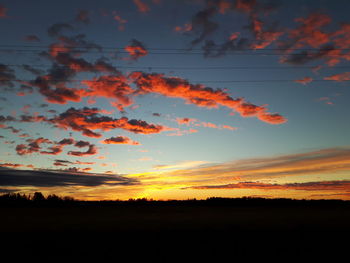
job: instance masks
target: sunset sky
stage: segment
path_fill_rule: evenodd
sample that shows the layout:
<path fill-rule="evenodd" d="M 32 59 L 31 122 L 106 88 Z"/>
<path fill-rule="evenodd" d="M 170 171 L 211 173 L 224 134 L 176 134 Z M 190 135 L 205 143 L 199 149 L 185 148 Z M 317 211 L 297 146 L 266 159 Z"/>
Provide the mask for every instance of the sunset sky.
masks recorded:
<path fill-rule="evenodd" d="M 124 199 L 134 198 L 175 199 L 251 196 L 320 199 L 350 199 L 350 86 L 350 2 L 346 0 L 283 0 L 99 0 L 50 1 L 36 0 L 0 0 L 0 193 L 10 192 L 56 194 L 86 200 Z"/>

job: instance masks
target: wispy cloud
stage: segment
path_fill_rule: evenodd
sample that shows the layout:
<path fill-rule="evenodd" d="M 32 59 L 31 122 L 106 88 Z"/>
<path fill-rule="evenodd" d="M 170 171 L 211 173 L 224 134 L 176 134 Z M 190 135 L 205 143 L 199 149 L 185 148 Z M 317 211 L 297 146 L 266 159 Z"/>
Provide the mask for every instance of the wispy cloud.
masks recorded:
<path fill-rule="evenodd" d="M 233 179 L 242 181 L 251 180 L 257 180 L 273 178 L 277 178 L 308 175 L 325 175 L 339 172 L 350 171 L 350 151 L 349 147 L 345 147 L 341 148 L 330 148 L 309 152 L 296 154 L 275 156 L 271 157 L 246 159 L 210 165 L 188 169 L 180 170 L 169 172 L 169 176 L 181 175 L 181 177 L 211 180 L 215 183 L 215 180 L 233 180 Z"/>

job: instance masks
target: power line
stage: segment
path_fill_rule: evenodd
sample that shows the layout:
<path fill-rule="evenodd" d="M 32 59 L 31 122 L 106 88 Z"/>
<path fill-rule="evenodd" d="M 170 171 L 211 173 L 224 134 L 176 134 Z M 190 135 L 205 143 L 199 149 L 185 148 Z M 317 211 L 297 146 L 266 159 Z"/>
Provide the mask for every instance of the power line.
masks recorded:
<path fill-rule="evenodd" d="M 157 69 L 180 70 L 232 70 L 230 69 L 237 70 L 289 70 L 294 69 L 292 70 L 299 69 L 314 69 L 316 66 L 291 66 L 287 67 L 277 66 L 220 66 L 214 67 L 216 66 L 202 67 L 180 67 L 158 66 L 128 66 L 110 65 L 118 69 Z M 11 67 L 21 67 L 25 66 L 38 67 L 49 67 L 53 65 L 47 64 L 27 64 L 2 64 Z M 350 69 L 350 66 L 333 66 L 332 69 Z M 69 66 L 62 66 L 65 67 Z"/>
<path fill-rule="evenodd" d="M 301 56 L 305 56 L 305 53 L 293 53 L 293 54 L 282 52 L 276 52 L 266 53 L 266 51 L 289 51 L 293 49 L 258 49 L 246 48 L 247 49 L 225 50 L 223 55 L 238 55 L 249 56 L 253 55 L 276 56 L 286 55 Z M 97 53 L 101 54 L 106 53 L 110 53 L 113 51 L 118 54 L 131 54 L 123 48 L 112 48 L 114 49 L 109 51 L 105 48 L 101 48 L 100 50 L 91 50 L 94 49 L 100 49 L 95 47 L 84 47 L 84 49 L 76 49 L 76 47 L 54 47 L 55 53 Z M 205 50 L 199 49 L 194 50 L 184 49 L 147 49 L 147 54 L 152 55 L 204 55 Z M 34 53 L 47 52 L 48 47 L 39 46 L 42 49 L 18 49 L 17 47 L 22 47 L 20 46 L 16 46 L 16 48 L 12 48 L 7 49 L 3 48 L 0 48 L 0 52 L 9 53 Z M 350 49 L 335 49 L 324 49 L 321 51 L 331 51 L 336 50 L 343 51 L 347 50 L 348 52 Z M 342 55 L 337 54 L 333 55 L 331 54 L 327 54 L 327 57 L 338 57 Z M 294 49 L 296 52 L 296 50 L 305 51 L 309 50 L 315 51 L 318 49 Z M 24 47 L 36 47 L 34 46 L 22 46 Z M 67 48 L 72 49 L 67 52 Z M 215 52 L 219 51 L 214 49 L 213 51 Z"/>
<path fill-rule="evenodd" d="M 283 53 L 262 53 L 258 50 L 253 50 L 257 52 L 255 53 L 231 53 L 234 52 L 242 52 L 240 51 L 225 51 L 225 53 L 217 57 L 224 56 L 259 56 L 257 55 L 264 56 L 280 56 L 285 55 L 302 56 L 306 56 L 306 54 L 302 53 L 287 54 Z M 202 52 L 148 52 L 147 55 L 204 55 L 202 50 Z M 105 54 L 109 54 L 112 52 L 110 51 L 101 51 L 81 50 L 72 50 L 68 51 L 54 51 L 57 53 L 80 53 Z M 38 53 L 46 51 L 47 50 L 25 50 L 5 49 L 0 49 L 0 52 L 5 53 L 10 53 L 12 54 L 17 53 Z M 118 51 L 115 53 L 120 54 L 127 54 L 129 55 L 130 53 L 126 51 Z M 341 55 L 335 55 L 327 54 L 327 57 L 337 57 L 341 58 Z M 215 55 L 212 56 L 215 57 Z"/>
<path fill-rule="evenodd" d="M 279 82 L 301 82 L 301 80 L 281 79 L 262 79 L 260 80 L 191 80 L 191 82 L 196 83 L 260 83 Z M 77 79 L 71 79 L 67 80 L 59 79 L 50 79 L 50 81 L 55 82 L 80 82 L 84 81 L 95 82 L 100 82 L 99 80 Z M 19 82 L 31 82 L 35 80 L 36 79 L 13 79 L 11 80 L 0 80 L 0 84 L 2 82 L 14 81 Z M 314 79 L 310 82 L 327 82 L 334 81 L 336 80 L 328 79 Z M 121 81 L 109 80 L 103 80 L 103 82 L 108 83 L 118 83 Z M 346 79 L 341 81 L 342 82 L 349 82 L 350 80 L 350 79 Z"/>
<path fill-rule="evenodd" d="M 118 50 L 122 50 L 126 49 L 123 47 L 101 46 L 96 44 L 97 45 L 91 45 L 90 47 L 86 45 L 78 45 L 70 46 L 68 45 L 64 47 L 55 47 L 55 49 L 64 49 L 68 48 L 73 49 L 81 48 L 88 49 L 107 49 Z M 262 50 L 267 51 L 290 51 L 315 51 L 320 49 L 310 48 L 265 48 Z M 50 47 L 50 44 L 44 45 L 10 45 L 0 44 L 0 48 L 3 47 L 8 47 L 13 48 L 11 47 L 22 48 L 39 48 L 46 49 Z M 179 48 L 144 48 L 147 50 L 158 50 L 163 51 L 161 50 L 170 51 L 203 51 L 203 49 L 199 49 Z M 231 50 L 227 50 L 230 51 L 238 51 L 236 52 L 245 51 L 258 51 L 261 49 L 251 48 L 239 48 L 241 49 Z M 340 51 L 344 50 L 345 51 L 350 51 L 350 48 L 323 48 L 322 51 L 340 50 Z"/>

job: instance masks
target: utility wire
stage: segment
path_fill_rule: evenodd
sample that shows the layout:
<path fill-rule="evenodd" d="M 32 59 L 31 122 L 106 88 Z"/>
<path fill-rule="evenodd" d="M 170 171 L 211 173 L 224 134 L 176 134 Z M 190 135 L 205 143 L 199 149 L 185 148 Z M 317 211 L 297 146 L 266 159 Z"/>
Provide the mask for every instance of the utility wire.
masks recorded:
<path fill-rule="evenodd" d="M 300 56 L 304 56 L 307 54 L 301 53 L 286 54 L 284 53 L 262 53 L 258 50 L 253 50 L 257 52 L 253 53 L 239 53 L 238 52 L 242 52 L 242 50 L 236 51 L 228 51 L 230 50 L 224 52 L 226 53 L 222 55 L 221 56 L 229 55 L 232 56 L 255 56 L 259 55 L 264 56 L 278 56 L 287 55 Z M 147 55 L 203 55 L 203 51 L 201 52 L 148 52 Z M 48 50 L 32 50 L 26 49 L 28 50 L 22 49 L 24 50 L 16 49 L 0 49 L 0 52 L 5 53 L 12 53 L 10 54 L 19 53 L 37 53 L 46 51 Z M 109 55 L 112 51 L 100 51 L 84 50 L 80 50 L 60 51 L 56 50 L 57 53 L 87 53 L 89 54 L 94 53 L 103 54 L 108 53 Z M 125 51 L 118 51 L 115 53 L 120 54 L 130 54 L 129 52 Z M 335 55 L 327 54 L 327 57 L 341 57 L 341 55 Z M 209 54 L 207 57 L 211 57 Z M 237 53 L 231 53 L 233 52 L 237 52 Z M 214 54 L 213 57 L 216 57 Z"/>
<path fill-rule="evenodd" d="M 316 66 L 291 66 L 287 67 L 277 66 L 220 66 L 214 67 L 216 66 L 202 67 L 180 67 L 158 66 L 128 66 L 110 65 L 118 69 L 156 69 L 179 70 L 289 70 L 294 69 L 292 70 L 299 69 L 314 69 Z M 21 67 L 25 66 L 38 67 L 43 67 L 47 68 L 53 65 L 48 64 L 28 64 L 25 63 L 21 64 L 1 64 L 10 67 Z M 350 66 L 333 66 L 332 69 L 350 69 Z"/>
<path fill-rule="evenodd" d="M 119 50 L 123 50 L 126 48 L 124 47 L 117 47 L 105 46 L 95 45 L 97 46 L 78 45 L 70 46 L 68 45 L 64 47 L 55 47 L 55 49 L 63 49 L 67 48 L 74 49 L 80 48 L 85 49 L 104 49 Z M 320 49 L 310 48 L 265 48 L 262 50 L 267 51 L 290 51 L 315 51 Z M 0 48 L 2 47 L 11 48 L 15 47 L 16 48 L 38 48 L 47 49 L 50 45 L 51 44 L 43 45 L 12 45 L 0 44 Z M 196 49 L 176 48 L 146 48 L 146 50 L 175 51 L 204 51 L 201 49 Z M 235 51 L 239 52 L 242 51 L 259 51 L 259 49 L 253 48 L 240 48 L 242 49 L 230 50 L 231 51 Z M 350 51 L 350 48 L 324 48 L 323 51 L 339 50 Z"/>
<path fill-rule="evenodd" d="M 191 82 L 206 83 L 253 83 L 284 82 L 297 82 L 301 80 L 281 79 L 262 79 L 260 80 L 191 80 Z M 51 79 L 48 81 L 57 82 L 80 82 L 84 81 L 93 82 L 100 82 L 100 80 L 77 79 L 71 79 L 67 80 L 61 79 Z M 31 82 L 35 80 L 36 79 L 13 79 L 11 80 L 0 80 L 0 84 L 2 82 L 14 81 L 19 82 Z M 312 82 L 327 82 L 334 81 L 336 80 L 326 79 L 313 79 Z M 103 80 L 103 82 L 108 83 L 118 83 L 121 81 L 109 80 Z M 349 82 L 350 80 L 350 79 L 346 79 L 341 81 L 336 81 L 339 82 Z"/>

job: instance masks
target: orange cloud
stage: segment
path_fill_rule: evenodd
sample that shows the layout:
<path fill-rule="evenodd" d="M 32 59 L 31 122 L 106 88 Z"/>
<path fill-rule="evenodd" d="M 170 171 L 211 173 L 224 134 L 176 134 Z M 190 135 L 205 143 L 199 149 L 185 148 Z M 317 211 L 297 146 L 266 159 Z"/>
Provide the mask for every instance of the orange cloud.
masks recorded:
<path fill-rule="evenodd" d="M 235 3 L 235 7 L 236 9 L 247 13 L 251 13 L 254 9 L 256 5 L 256 0 L 236 0 Z"/>
<path fill-rule="evenodd" d="M 329 35 L 321 30 L 326 25 L 330 24 L 331 19 L 328 15 L 324 14 L 316 13 L 312 13 L 306 18 L 299 17 L 294 20 L 301 25 L 295 29 L 294 29 L 289 32 L 289 38 L 295 40 L 291 48 L 301 48 L 305 46 L 305 45 L 310 46 L 314 48 L 320 47 L 321 45 L 325 44 L 330 41 Z"/>
<path fill-rule="evenodd" d="M 96 97 L 103 97 L 116 100 L 111 104 L 117 107 L 121 111 L 123 111 L 125 107 L 129 106 L 133 104 L 133 100 L 130 96 L 134 91 L 127 83 L 127 79 L 122 76 L 109 75 L 105 76 L 102 76 L 98 78 L 94 78 L 93 80 L 85 80 L 81 82 L 89 88 L 82 93 L 83 96 Z"/>
<path fill-rule="evenodd" d="M 218 4 L 218 9 L 221 14 L 225 14 L 226 12 L 232 8 L 232 3 L 226 0 L 220 0 Z"/>
<path fill-rule="evenodd" d="M 0 167 L 6 167 L 15 168 L 22 167 L 25 166 L 21 164 L 9 163 L 0 163 Z"/>
<path fill-rule="evenodd" d="M 113 19 L 117 21 L 118 21 L 119 25 L 118 28 L 121 32 L 122 31 L 125 29 L 125 25 L 127 22 L 128 21 L 124 19 L 119 15 L 114 12 L 113 15 Z"/>
<path fill-rule="evenodd" d="M 198 132 L 198 130 L 194 129 L 190 128 L 192 129 L 186 130 L 182 130 L 174 128 L 175 129 L 171 129 L 174 131 L 175 131 L 175 132 L 167 134 L 167 136 L 182 136 L 188 134 L 190 134 Z"/>
<path fill-rule="evenodd" d="M 312 79 L 314 78 L 309 77 L 305 77 L 302 79 L 295 80 L 295 82 L 305 85 L 306 85 L 314 80 Z"/>
<path fill-rule="evenodd" d="M 135 39 L 134 39 L 130 42 L 132 43 L 124 48 L 129 54 L 130 55 L 130 59 L 135 60 L 139 59 L 139 58 L 147 55 L 148 53 L 148 52 L 144 46 L 141 42 Z"/>
<path fill-rule="evenodd" d="M 180 125 L 184 125 L 184 124 L 188 126 L 193 125 L 193 126 L 210 128 L 221 129 L 235 130 L 238 129 L 229 125 L 217 125 L 213 123 L 209 122 L 202 122 L 196 119 L 192 118 L 176 118 L 177 123 Z M 198 131 L 196 130 L 195 130 L 196 132 Z"/>
<path fill-rule="evenodd" d="M 265 31 L 263 28 L 263 22 L 257 18 L 257 15 L 253 14 L 250 17 L 252 21 L 252 31 L 255 36 L 255 43 L 253 43 L 251 47 L 255 49 L 262 49 L 268 46 L 273 42 L 277 40 L 280 36 L 284 34 L 284 32 L 274 31 L 276 30 Z"/>
<path fill-rule="evenodd" d="M 174 27 L 174 31 L 179 32 L 188 32 L 192 31 L 192 25 L 191 23 L 187 23 L 183 26 L 176 26 Z"/>
<path fill-rule="evenodd" d="M 149 124 L 145 121 L 133 119 L 129 120 L 128 118 L 124 117 L 117 119 L 112 118 L 107 116 L 103 116 L 99 115 L 100 110 L 96 108 L 86 108 L 80 109 L 71 108 L 57 116 L 53 118 L 48 120 L 48 122 L 54 124 L 56 127 L 64 129 L 70 129 L 76 131 L 82 132 L 85 136 L 98 138 L 102 136 L 101 134 L 93 131 L 94 130 L 101 130 L 106 131 L 114 129 L 123 129 L 135 133 L 149 134 L 154 133 L 159 133 L 167 128 L 161 125 Z"/>
<path fill-rule="evenodd" d="M 287 121 L 284 117 L 278 114 L 273 114 L 266 112 L 266 106 L 258 106 L 246 102 L 241 98 L 234 99 L 226 92 L 220 89 L 213 89 L 200 84 L 193 85 L 186 80 L 176 77 L 166 77 L 162 74 L 149 74 L 141 72 L 134 72 L 129 76 L 137 86 L 140 94 L 153 93 L 157 93 L 169 97 L 184 99 L 188 104 L 195 104 L 196 106 L 210 108 L 217 108 L 220 106 L 224 106 L 234 110 L 241 114 L 244 117 L 252 117 L 254 116 L 263 121 L 273 124 L 279 124 Z"/>
<path fill-rule="evenodd" d="M 142 13 L 146 13 L 150 11 L 150 10 L 149 6 L 140 0 L 133 0 L 134 3 L 137 7 L 138 11 Z"/>
<path fill-rule="evenodd" d="M 62 139 L 62 140 L 58 142 L 54 142 L 48 139 L 41 137 L 40 138 L 33 140 L 35 139 L 29 139 L 25 140 L 30 143 L 28 145 L 24 144 L 18 144 L 16 148 L 17 154 L 22 155 L 37 153 L 51 155 L 57 155 L 61 153 L 62 153 L 63 149 L 64 146 L 73 144 L 74 140 L 70 138 L 66 139 Z M 44 144 L 42 143 L 50 144 L 54 144 L 53 146 L 49 147 L 48 146 L 48 150 L 44 151 L 41 150 L 41 144 Z"/>
<path fill-rule="evenodd" d="M 350 80 L 350 72 L 343 72 L 345 73 L 336 74 L 331 76 L 325 77 L 323 78 L 326 80 L 339 81 L 337 82 L 348 81 Z"/>
<path fill-rule="evenodd" d="M 48 139 L 41 137 L 40 138 L 34 139 L 27 139 L 26 141 L 30 143 L 28 145 L 24 144 L 20 144 L 16 146 L 16 151 L 18 155 L 25 155 L 35 153 L 40 151 L 41 149 L 41 144 L 45 143 L 50 144 L 54 143 Z"/>
<path fill-rule="evenodd" d="M 134 141 L 127 137 L 123 136 L 116 136 L 118 137 L 113 137 L 106 139 L 102 141 L 101 142 L 101 143 L 106 144 L 121 144 L 136 145 L 140 145 L 140 143 L 136 141 Z"/>
<path fill-rule="evenodd" d="M 286 54 L 290 54 L 287 56 L 283 56 L 280 61 L 283 63 L 302 64 L 318 59 L 324 59 L 328 66 L 334 66 L 342 61 L 341 59 L 350 60 L 350 53 L 347 49 L 350 43 L 350 24 L 345 23 L 341 24 L 340 29 L 329 32 L 324 31 L 324 27 L 330 24 L 332 20 L 327 14 L 313 13 L 305 18 L 297 18 L 295 21 L 301 24 L 297 27 L 289 31 L 289 40 L 279 42 L 282 49 L 286 49 Z M 293 50 L 305 48 L 303 47 L 311 47 L 317 49 L 314 51 L 309 51 L 307 50 L 291 54 Z"/>
<path fill-rule="evenodd" d="M 190 124 L 198 121 L 197 119 L 189 118 L 176 118 L 177 123 L 181 125 L 186 124 L 186 125 L 190 125 Z"/>

